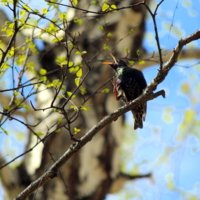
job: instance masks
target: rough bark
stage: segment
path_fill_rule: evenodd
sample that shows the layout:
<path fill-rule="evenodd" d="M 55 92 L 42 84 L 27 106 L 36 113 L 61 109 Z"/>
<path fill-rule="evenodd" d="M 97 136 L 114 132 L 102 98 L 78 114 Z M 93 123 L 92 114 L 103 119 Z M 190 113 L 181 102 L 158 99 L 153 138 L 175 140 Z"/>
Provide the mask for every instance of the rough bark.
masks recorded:
<path fill-rule="evenodd" d="M 85 146 L 70 159 L 61 169 L 58 173 L 58 177 L 48 182 L 34 194 L 34 200 L 41 199 L 47 200 L 54 199 L 64 200 L 69 199 L 98 200 L 105 199 L 106 195 L 111 192 L 117 192 L 127 180 L 136 178 L 128 175 L 121 174 L 120 169 L 119 149 L 123 136 L 123 118 L 119 118 L 116 122 L 106 127 L 102 130 Z M 79 16 L 78 17 L 84 16 L 82 25 L 78 25 L 72 21 L 69 26 L 67 31 L 71 33 L 76 32 L 81 33 L 81 37 L 78 38 L 77 45 L 81 51 L 87 51 L 84 60 L 91 66 L 96 67 L 85 81 L 84 84 L 87 89 L 87 95 L 91 95 L 114 74 L 111 69 L 101 64 L 102 60 L 108 58 L 109 53 L 113 53 L 117 57 L 125 57 L 127 52 L 123 49 L 128 47 L 131 51 L 130 58 L 136 58 L 136 50 L 140 49 L 141 54 L 145 55 L 145 51 L 142 46 L 142 42 L 145 29 L 145 22 L 146 10 L 143 6 L 139 6 L 117 12 L 111 13 L 108 15 L 95 15 L 95 17 L 89 17 L 81 11 L 70 8 L 69 15 Z M 42 175 L 69 147 L 73 143 L 67 130 L 63 129 L 58 133 L 54 133 L 38 146 L 30 153 L 26 154 L 20 166 L 13 170 L 8 166 L 0 171 L 1 180 L 6 194 L 6 199 L 12 199 L 15 197 L 34 180 Z M 94 94 L 86 104 L 90 107 L 90 111 L 82 112 L 72 126 L 81 128 L 81 133 L 77 134 L 77 138 L 81 136 L 98 122 L 106 115 L 117 109 L 121 103 L 116 101 L 111 93 L 107 94 Z M 54 46 L 50 43 L 45 43 L 45 49 L 37 56 L 30 58 L 36 62 L 37 70 L 44 68 L 49 72 L 58 68 L 55 62 L 56 56 L 65 53 L 63 47 L 58 45 Z M 51 131 L 51 126 L 60 115 L 57 113 L 51 113 L 50 110 L 41 111 L 35 112 L 35 118 L 36 122 L 42 120 L 42 123 L 35 128 L 35 132 L 41 132 L 45 133 Z M 37 108 L 43 108 L 49 106 L 52 100 L 54 92 L 49 90 L 46 92 L 37 94 Z M 31 134 L 26 149 L 30 148 L 37 142 L 37 138 Z M 118 7 L 123 6 L 130 5 L 131 0 L 121 1 L 113 1 Z M 73 76 L 66 81 L 69 90 L 75 88 Z M 61 74 L 59 70 L 57 72 L 49 75 L 48 78 L 52 80 L 59 78 Z M 88 9 L 88 0 L 83 0 L 77 5 L 84 9 Z M 111 47 L 112 51 L 102 50 L 105 43 Z M 125 38 L 130 29 L 136 27 L 134 33 Z M 98 26 L 103 25 L 107 33 L 99 31 Z M 153 61 L 140 66 L 142 69 L 154 63 Z M 113 35 L 110 40 L 106 36 L 110 31 Z M 81 105 L 82 99 L 80 98 L 76 100 L 77 105 Z M 88 66 L 83 66 L 84 72 L 85 74 Z M 105 85 L 112 90 L 111 83 Z M 21 42 L 25 41 L 21 35 Z M 73 60 L 78 59 L 74 55 Z M 63 102 L 58 101 L 57 105 Z M 108 25 L 104 21 L 109 21 Z M 121 37 L 123 39 L 120 43 Z M 33 194 L 30 198 L 32 200 Z M 48 116 L 44 121 L 43 119 Z"/>
<path fill-rule="evenodd" d="M 100 131 L 91 141 L 71 158 L 59 172 L 57 178 L 49 182 L 39 189 L 34 196 L 34 199 L 57 199 L 61 200 L 72 199 L 99 199 L 103 199 L 110 191 L 115 192 L 120 189 L 128 178 L 121 175 L 120 170 L 119 150 L 121 141 L 123 137 L 123 118 L 119 118 L 116 122 Z M 126 52 L 123 48 L 128 47 L 131 51 L 131 57 L 135 57 L 137 49 L 142 49 L 142 42 L 145 29 L 145 20 L 146 10 L 141 6 L 106 15 L 97 15 L 94 17 L 89 17 L 81 11 L 73 9 L 69 9 L 69 14 L 80 17 L 85 15 L 82 25 L 78 25 L 72 21 L 69 26 L 67 31 L 71 33 L 76 32 L 81 33 L 81 37 L 77 39 L 77 45 L 79 49 L 88 53 L 83 57 L 91 67 L 95 67 L 88 79 L 85 80 L 84 85 L 87 89 L 87 95 L 91 94 L 108 80 L 113 74 L 112 70 L 106 66 L 102 66 L 101 61 L 108 58 L 111 52 L 117 57 L 122 57 L 126 56 Z M 44 173 L 47 168 L 65 152 L 72 142 L 67 131 L 63 129 L 61 132 L 52 134 L 44 143 L 39 145 L 30 153 L 25 155 L 24 159 L 20 166 L 13 171 L 8 167 L 7 168 L 18 177 L 12 185 L 12 187 L 7 194 L 9 199 L 16 197 L 20 191 L 33 181 Z M 116 101 L 111 93 L 107 94 L 100 93 L 93 96 L 87 103 L 90 107 L 90 111 L 82 112 L 73 125 L 82 130 L 78 137 L 87 131 L 106 115 L 119 107 L 120 103 Z M 38 57 L 33 57 L 37 64 L 36 66 L 38 71 L 41 67 L 50 72 L 58 67 L 55 62 L 56 56 L 65 53 L 63 48 L 58 45 L 54 46 L 50 43 L 45 43 L 45 48 Z M 35 128 L 35 132 L 41 132 L 46 133 L 51 125 L 59 116 L 59 114 L 51 114 L 49 110 L 44 111 L 39 111 L 35 113 L 36 123 L 49 115 L 44 121 Z M 48 91 L 37 95 L 38 108 L 42 108 L 47 107 L 51 103 L 53 96 L 53 92 Z M 37 141 L 36 136 L 30 135 L 26 149 L 31 148 Z M 77 6 L 84 9 L 88 9 L 89 1 L 83 0 Z M 133 1 L 120 2 L 122 1 L 113 1 L 118 7 L 129 5 Z M 136 27 L 135 32 L 121 42 L 119 41 L 128 34 L 130 29 Z M 73 89 L 74 85 L 73 78 L 67 81 L 68 90 Z M 6 191 L 11 183 L 5 183 L 6 178 L 1 175 L 3 185 Z M 52 80 L 60 77 L 60 71 L 47 77 Z M 102 50 L 105 43 L 111 47 L 113 51 Z M 101 25 L 105 27 L 106 33 L 102 32 L 97 27 Z M 114 35 L 109 40 L 106 36 L 109 31 Z M 111 83 L 105 85 L 112 90 Z M 26 176 L 26 181 L 22 181 L 22 176 Z M 81 104 L 81 98 L 75 103 Z M 85 74 L 87 67 L 83 66 L 84 72 Z M 116 188 L 115 181 L 120 182 Z M 21 43 L 25 39 L 21 35 Z M 53 159 L 49 156 L 51 152 Z M 106 25 L 105 21 L 110 21 Z M 1 171 L 2 175 L 6 172 Z"/>

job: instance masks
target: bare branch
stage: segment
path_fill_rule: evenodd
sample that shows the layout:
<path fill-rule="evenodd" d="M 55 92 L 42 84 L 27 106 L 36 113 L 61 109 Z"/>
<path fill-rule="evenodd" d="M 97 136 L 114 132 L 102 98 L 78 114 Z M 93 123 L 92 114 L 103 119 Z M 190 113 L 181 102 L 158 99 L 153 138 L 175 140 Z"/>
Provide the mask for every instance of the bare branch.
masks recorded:
<path fill-rule="evenodd" d="M 164 0 L 161 0 L 159 4 L 157 6 L 154 12 L 154 13 L 151 11 L 149 7 L 146 3 L 145 1 L 144 5 L 150 14 L 153 20 L 155 35 L 155 37 L 158 49 L 160 61 L 160 69 L 162 70 L 163 65 L 162 54 L 162 50 L 160 46 L 160 44 L 158 32 L 156 20 L 156 17 L 157 11 L 159 7 L 162 3 Z"/>
<path fill-rule="evenodd" d="M 107 125 L 111 123 L 117 118 L 126 112 L 132 109 L 139 104 L 146 101 L 151 100 L 161 95 L 164 96 L 164 92 L 163 90 L 156 93 L 153 93 L 159 83 L 161 83 L 165 78 L 170 70 L 178 60 L 178 57 L 184 45 L 185 45 L 191 42 L 200 38 L 200 30 L 198 30 L 198 31 L 191 35 L 187 37 L 180 40 L 178 44 L 174 50 L 172 55 L 168 62 L 164 65 L 162 70 L 160 70 L 158 74 L 148 86 L 145 90 L 143 94 L 133 101 L 128 105 L 122 107 L 110 114 L 105 117 L 82 137 L 79 142 L 77 142 L 73 143 L 70 147 L 52 166 L 49 170 L 34 182 L 27 187 L 24 191 L 15 198 L 15 200 L 23 200 L 36 190 L 43 185 L 48 181 L 53 178 L 57 176 L 57 173 L 60 167 L 74 154 L 79 150 L 87 143 L 103 128 Z"/>

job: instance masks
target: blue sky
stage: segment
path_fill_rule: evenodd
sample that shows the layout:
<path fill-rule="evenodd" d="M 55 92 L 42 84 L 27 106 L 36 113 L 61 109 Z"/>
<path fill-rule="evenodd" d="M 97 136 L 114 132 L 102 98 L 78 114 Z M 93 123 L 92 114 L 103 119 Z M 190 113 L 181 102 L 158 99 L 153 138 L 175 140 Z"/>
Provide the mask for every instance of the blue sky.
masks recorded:
<path fill-rule="evenodd" d="M 194 81 L 191 81 L 190 74 L 197 76 L 196 80 L 200 80 L 199 70 L 199 66 L 188 68 L 183 67 L 199 62 L 198 60 L 180 61 L 179 66 L 175 66 L 170 72 L 165 81 L 158 86 L 158 90 L 165 89 L 167 95 L 165 99 L 161 97 L 148 102 L 148 110 L 144 129 L 137 132 L 138 142 L 132 151 L 126 153 L 133 157 L 127 164 L 127 170 L 131 171 L 134 166 L 145 161 L 140 168 L 141 173 L 153 172 L 154 183 L 148 179 L 144 179 L 133 182 L 128 182 L 122 191 L 116 195 L 109 195 L 107 200 L 114 200 L 124 196 L 128 193 L 135 192 L 147 191 L 145 194 L 141 195 L 141 199 L 150 200 L 154 199 L 159 200 L 178 199 L 182 199 L 181 190 L 189 191 L 194 194 L 200 194 L 197 192 L 200 182 L 200 175 L 198 167 L 200 163 L 199 140 L 191 136 L 189 139 L 180 144 L 174 139 L 178 132 L 178 128 L 183 118 L 184 110 L 192 107 L 189 99 L 180 93 L 180 87 L 183 82 L 189 82 L 192 89 L 198 84 Z M 187 36 L 200 28 L 200 1 L 188 1 L 180 0 L 173 1 L 169 0 L 165 0 L 158 12 L 157 18 L 158 20 L 158 27 L 160 38 L 161 48 L 172 51 L 181 37 Z M 155 45 L 152 20 L 148 17 L 147 26 L 147 32 L 144 44 L 148 52 L 158 51 Z M 17 140 L 13 135 L 9 135 L 12 139 L 8 140 L 7 136 L 1 135 L 1 141 L 5 144 L 13 147 L 6 155 L 7 158 L 12 157 L 13 153 L 19 153 L 21 143 L 26 141 Z M 154 78 L 157 72 L 158 66 L 154 66 L 143 71 L 148 83 Z M 171 117 L 172 121 L 167 123 L 164 119 L 164 110 L 167 106 L 172 109 Z M 176 186 L 181 191 L 171 191 L 165 186 L 172 178 Z M 127 121 L 132 125 L 133 121 L 131 113 L 127 113 Z M 24 130 L 17 122 L 13 127 L 13 130 Z M 161 155 L 166 155 L 166 161 L 158 163 Z M 200 41 L 195 41 L 192 46 L 200 48 Z M 171 151 L 176 148 L 173 153 L 166 154 L 165 150 Z M 172 24 L 173 20 L 173 26 L 171 30 L 167 29 L 168 25 Z M 38 1 L 33 2 L 36 9 L 38 6 Z M 127 134 L 137 134 L 129 130 Z M 128 199 L 140 199 L 136 196 Z M 191 45 L 187 45 L 187 48 L 191 48 Z M 197 67 L 199 71 L 197 72 Z"/>
<path fill-rule="evenodd" d="M 194 67 L 186 68 L 198 62 L 198 60 L 192 59 L 190 60 L 179 61 L 177 65 L 173 67 L 165 80 L 159 85 L 157 90 L 165 89 L 167 95 L 165 99 L 160 97 L 148 102 L 148 108 L 146 121 L 144 125 L 144 129 L 137 131 L 138 142 L 133 147 L 125 148 L 130 150 L 126 152 L 129 159 L 126 169 L 131 171 L 131 167 L 133 168 L 139 163 L 145 163 L 140 165 L 140 173 L 145 173 L 152 172 L 154 180 L 144 179 L 128 182 L 123 189 L 116 195 L 109 195 L 107 200 L 124 199 L 166 200 L 173 199 L 186 199 L 186 193 L 191 196 L 196 195 L 200 198 L 199 188 L 200 182 L 200 174 L 199 170 L 200 158 L 199 140 L 189 132 L 186 133 L 190 135 L 187 139 L 180 142 L 176 141 L 176 137 L 179 133 L 179 126 L 183 119 L 185 109 L 196 108 L 200 114 L 200 107 L 192 105 L 190 99 L 180 92 L 181 85 L 187 81 L 190 85 L 193 93 L 200 79 L 200 65 Z M 169 1 L 165 0 L 158 12 L 157 18 L 161 47 L 162 49 L 172 51 L 181 37 L 185 37 L 193 33 L 200 28 L 200 1 Z M 147 23 L 147 30 L 146 37 L 144 44 L 148 52 L 158 52 L 154 38 L 153 25 L 151 18 L 149 17 Z M 148 84 L 154 78 L 157 72 L 158 66 L 154 66 L 143 71 Z M 172 109 L 171 118 L 171 122 L 164 121 L 164 109 L 167 107 Z M 200 48 L 200 41 L 196 41 L 186 47 L 187 49 L 195 47 Z M 132 125 L 133 121 L 132 114 L 128 112 L 126 121 Z M 175 184 L 175 190 L 170 189 L 165 185 Z M 173 22 L 171 31 L 167 28 Z M 200 93 L 195 93 L 198 99 L 200 99 Z M 190 80 L 193 75 L 194 81 Z M 131 134 L 129 130 L 127 134 Z M 133 130 L 132 134 L 136 134 Z M 127 198 L 127 193 L 130 197 Z"/>

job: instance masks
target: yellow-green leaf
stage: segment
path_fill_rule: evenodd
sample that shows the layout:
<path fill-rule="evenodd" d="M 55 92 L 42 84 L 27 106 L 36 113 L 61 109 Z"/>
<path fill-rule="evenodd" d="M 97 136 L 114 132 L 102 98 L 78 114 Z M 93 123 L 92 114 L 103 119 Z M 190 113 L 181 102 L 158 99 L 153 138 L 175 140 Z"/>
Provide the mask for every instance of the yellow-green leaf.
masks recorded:
<path fill-rule="evenodd" d="M 86 111 L 90 110 L 90 108 L 85 106 L 81 106 L 81 110 L 85 110 Z"/>
<path fill-rule="evenodd" d="M 140 56 L 140 50 L 137 50 L 136 52 L 137 56 Z"/>
<path fill-rule="evenodd" d="M 23 10 L 20 11 L 20 16 L 22 16 L 26 14 L 27 12 Z"/>
<path fill-rule="evenodd" d="M 73 98 L 77 97 L 75 96 L 77 95 L 74 95 L 71 97 L 72 93 L 73 92 L 67 91 L 67 95 L 70 97 Z"/>
<path fill-rule="evenodd" d="M 48 9 L 47 8 L 43 8 L 42 11 L 44 15 L 46 15 L 48 11 Z"/>
<path fill-rule="evenodd" d="M 130 29 L 129 33 L 132 34 L 134 31 L 134 29 Z"/>
<path fill-rule="evenodd" d="M 110 89 L 106 88 L 101 91 L 104 93 L 109 93 Z"/>
<path fill-rule="evenodd" d="M 20 93 L 15 91 L 14 94 L 16 96 L 20 95 L 18 94 Z"/>
<path fill-rule="evenodd" d="M 78 3 L 78 0 L 72 0 L 72 3 L 75 7 Z"/>
<path fill-rule="evenodd" d="M 81 86 L 79 87 L 81 88 L 79 88 L 82 95 L 86 94 L 87 93 L 85 87 Z"/>
<path fill-rule="evenodd" d="M 140 60 L 139 59 L 138 64 L 144 64 L 146 62 L 144 60 Z"/>
<path fill-rule="evenodd" d="M 16 62 L 19 67 L 24 61 L 26 57 L 25 55 L 20 55 L 16 61 Z"/>
<path fill-rule="evenodd" d="M 75 78 L 75 83 L 77 87 L 80 85 L 80 78 Z"/>
<path fill-rule="evenodd" d="M 44 69 L 40 69 L 39 73 L 42 75 L 44 75 L 48 72 Z"/>
<path fill-rule="evenodd" d="M 81 131 L 81 129 L 79 129 L 75 127 L 74 126 L 74 131 L 77 133 Z"/>
<path fill-rule="evenodd" d="M 92 1 L 91 4 L 92 5 L 96 5 L 98 3 L 96 1 Z"/>
<path fill-rule="evenodd" d="M 43 136 L 45 134 L 41 132 L 37 132 L 36 135 L 39 136 Z"/>
<path fill-rule="evenodd" d="M 76 74 L 76 76 L 80 78 L 82 75 L 82 69 L 79 69 Z"/>
<path fill-rule="evenodd" d="M 103 31 L 104 29 L 104 27 L 103 26 L 99 26 L 98 28 Z"/>
<path fill-rule="evenodd" d="M 105 43 L 103 48 L 106 50 L 110 50 L 110 47 L 106 44 Z"/>
<path fill-rule="evenodd" d="M 112 35 L 113 34 L 109 32 L 107 35 L 107 37 L 111 37 Z"/>
<path fill-rule="evenodd" d="M 30 11 L 32 9 L 26 5 L 28 4 L 24 4 L 23 7 L 25 10 Z"/>
<path fill-rule="evenodd" d="M 57 37 L 52 40 L 53 44 L 54 42 L 58 42 L 64 39 L 62 38 L 64 37 Z"/>
<path fill-rule="evenodd" d="M 76 54 L 81 54 L 81 52 L 80 51 L 76 51 L 75 55 Z"/>
<path fill-rule="evenodd" d="M 8 135 L 8 131 L 7 131 L 2 127 L 0 127 L 4 134 L 5 133 L 7 135 Z"/>
<path fill-rule="evenodd" d="M 70 109 L 73 109 L 74 111 L 78 111 L 78 108 L 76 106 L 72 105 L 71 104 Z"/>
<path fill-rule="evenodd" d="M 104 3 L 102 7 L 102 11 L 107 11 L 105 10 L 109 9 L 109 5 L 106 3 Z"/>
<path fill-rule="evenodd" d="M 10 107 L 8 106 L 4 106 L 3 109 L 6 110 L 10 110 Z"/>
<path fill-rule="evenodd" d="M 13 35 L 14 34 L 14 30 L 12 29 L 7 29 L 6 32 L 7 37 L 9 37 Z"/>
<path fill-rule="evenodd" d="M 111 6 L 112 9 L 117 9 L 117 6 L 113 4 Z"/>
<path fill-rule="evenodd" d="M 134 61 L 129 60 L 128 63 L 130 64 L 134 64 Z"/>

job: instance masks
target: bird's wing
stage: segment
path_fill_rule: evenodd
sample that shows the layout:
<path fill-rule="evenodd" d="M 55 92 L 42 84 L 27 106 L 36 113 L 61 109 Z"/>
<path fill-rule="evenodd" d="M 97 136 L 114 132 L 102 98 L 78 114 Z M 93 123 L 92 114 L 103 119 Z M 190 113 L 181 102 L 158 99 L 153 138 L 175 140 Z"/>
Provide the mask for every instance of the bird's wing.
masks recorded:
<path fill-rule="evenodd" d="M 115 94 L 116 100 L 118 100 L 123 97 L 125 97 L 124 91 L 122 89 L 121 84 L 121 80 L 119 79 L 115 76 L 112 81 L 113 87 L 113 93 Z"/>

